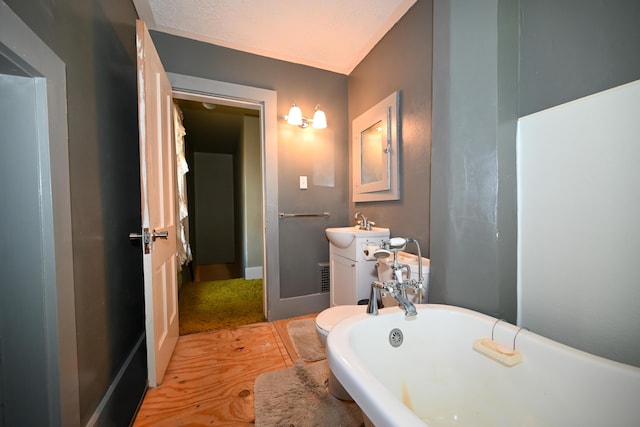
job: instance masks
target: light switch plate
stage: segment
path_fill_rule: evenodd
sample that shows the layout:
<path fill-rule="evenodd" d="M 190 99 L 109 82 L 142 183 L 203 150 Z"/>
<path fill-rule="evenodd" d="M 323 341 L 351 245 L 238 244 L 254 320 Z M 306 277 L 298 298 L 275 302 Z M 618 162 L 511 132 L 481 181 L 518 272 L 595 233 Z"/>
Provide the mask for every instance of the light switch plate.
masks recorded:
<path fill-rule="evenodd" d="M 301 190 L 305 190 L 308 188 L 307 183 L 307 176 L 300 176 L 299 179 L 299 187 Z"/>

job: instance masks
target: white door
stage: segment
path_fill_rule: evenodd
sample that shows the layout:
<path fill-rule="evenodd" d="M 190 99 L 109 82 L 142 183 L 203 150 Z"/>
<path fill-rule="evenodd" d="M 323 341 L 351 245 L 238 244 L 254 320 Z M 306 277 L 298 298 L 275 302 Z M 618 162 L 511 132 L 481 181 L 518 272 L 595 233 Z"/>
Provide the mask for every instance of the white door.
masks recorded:
<path fill-rule="evenodd" d="M 136 27 L 138 95 L 139 118 L 142 220 L 145 315 L 149 387 L 155 387 L 161 383 L 179 335 L 178 321 L 177 274 L 175 152 L 172 113 L 172 89 L 144 22 L 138 20 Z"/>

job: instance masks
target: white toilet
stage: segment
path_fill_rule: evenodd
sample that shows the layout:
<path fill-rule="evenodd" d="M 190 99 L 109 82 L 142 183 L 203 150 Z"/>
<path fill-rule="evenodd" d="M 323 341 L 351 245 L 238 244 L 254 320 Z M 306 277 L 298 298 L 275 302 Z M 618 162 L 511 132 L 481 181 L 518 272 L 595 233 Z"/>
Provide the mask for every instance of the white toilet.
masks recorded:
<path fill-rule="evenodd" d="M 353 315 L 365 313 L 367 306 L 365 305 L 341 305 L 339 306 L 335 306 L 324 310 L 316 317 L 315 321 L 316 331 L 319 338 L 326 349 L 327 343 L 327 337 L 329 333 L 337 323 Z"/>
<path fill-rule="evenodd" d="M 354 315 L 365 313 L 367 305 L 341 305 L 326 309 L 319 314 L 315 320 L 316 331 L 319 338 L 323 345 L 327 348 L 327 338 L 329 333 L 337 323 L 345 319 Z M 328 388 L 330 393 L 335 397 L 341 400 L 349 401 L 353 400 L 348 393 L 334 376 L 332 372 L 330 372 Z"/>

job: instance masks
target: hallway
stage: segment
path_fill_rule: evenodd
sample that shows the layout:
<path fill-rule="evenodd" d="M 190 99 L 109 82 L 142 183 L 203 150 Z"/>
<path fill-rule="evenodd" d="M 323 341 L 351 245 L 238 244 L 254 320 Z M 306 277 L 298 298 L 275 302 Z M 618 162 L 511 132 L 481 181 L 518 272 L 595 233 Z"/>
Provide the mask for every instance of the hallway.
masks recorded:
<path fill-rule="evenodd" d="M 240 264 L 234 263 L 220 263 L 218 264 L 195 264 L 193 267 L 193 281 L 197 282 L 202 281 L 211 281 L 238 278 L 242 277 Z"/>

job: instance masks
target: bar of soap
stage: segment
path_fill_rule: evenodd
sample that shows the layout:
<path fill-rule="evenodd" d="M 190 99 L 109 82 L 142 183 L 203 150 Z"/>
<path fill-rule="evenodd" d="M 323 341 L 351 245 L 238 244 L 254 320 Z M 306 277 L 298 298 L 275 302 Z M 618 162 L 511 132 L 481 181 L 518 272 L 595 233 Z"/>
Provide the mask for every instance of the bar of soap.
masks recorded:
<path fill-rule="evenodd" d="M 518 351 L 509 347 L 507 347 L 499 343 L 488 338 L 482 338 L 474 341 L 473 345 L 473 349 L 486 356 L 497 361 L 502 364 L 509 367 L 516 365 L 522 361 L 522 354 Z"/>

